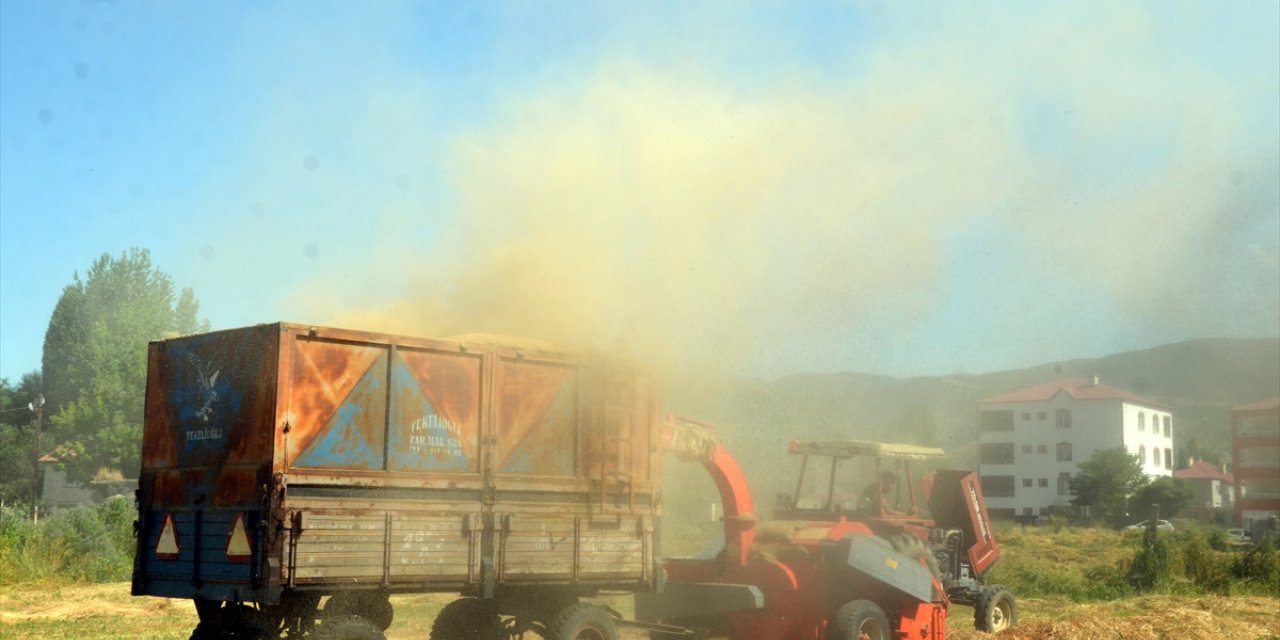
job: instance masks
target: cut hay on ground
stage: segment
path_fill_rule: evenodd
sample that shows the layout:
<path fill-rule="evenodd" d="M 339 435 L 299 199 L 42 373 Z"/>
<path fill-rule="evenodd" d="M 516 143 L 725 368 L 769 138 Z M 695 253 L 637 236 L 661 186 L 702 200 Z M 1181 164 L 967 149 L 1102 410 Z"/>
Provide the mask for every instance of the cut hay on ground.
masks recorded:
<path fill-rule="evenodd" d="M 1146 596 L 1117 602 L 1070 606 L 1070 612 L 1060 620 L 1043 619 L 1045 601 L 1028 601 L 1022 604 L 1023 617 L 1018 627 L 995 636 L 985 635 L 969 630 L 963 619 L 956 615 L 951 618 L 949 626 L 958 631 L 949 635 L 952 640 L 975 640 L 979 638 L 998 638 L 1002 640 L 1168 640 L 1214 639 L 1255 640 L 1280 638 L 1280 603 L 1273 599 L 1256 597 L 1188 597 Z M 1026 616 L 1033 611 L 1034 617 Z"/>

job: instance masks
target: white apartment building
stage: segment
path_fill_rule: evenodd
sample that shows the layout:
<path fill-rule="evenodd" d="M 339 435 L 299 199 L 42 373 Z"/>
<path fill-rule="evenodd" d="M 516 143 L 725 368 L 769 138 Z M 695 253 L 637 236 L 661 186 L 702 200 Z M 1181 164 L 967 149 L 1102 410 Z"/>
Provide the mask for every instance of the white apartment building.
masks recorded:
<path fill-rule="evenodd" d="M 1081 461 L 1087 461 L 1096 450 L 1123 447 L 1138 458 L 1148 476 L 1171 476 L 1173 469 L 1172 413 L 1169 407 L 1125 390 L 1102 384 L 1097 377 L 1058 379 L 978 401 L 979 476 L 991 516 L 1008 518 L 1046 515 L 1054 508 L 1070 504 L 1069 482 Z"/>

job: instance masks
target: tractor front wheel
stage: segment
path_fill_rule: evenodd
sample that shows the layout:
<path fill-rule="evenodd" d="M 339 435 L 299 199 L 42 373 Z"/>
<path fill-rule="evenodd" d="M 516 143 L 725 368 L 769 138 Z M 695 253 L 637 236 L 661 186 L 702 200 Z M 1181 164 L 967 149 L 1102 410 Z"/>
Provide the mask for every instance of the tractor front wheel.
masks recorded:
<path fill-rule="evenodd" d="M 886 615 L 880 606 L 868 600 L 854 600 L 841 606 L 832 620 L 828 640 L 889 640 L 893 635 Z"/>
<path fill-rule="evenodd" d="M 984 588 L 975 605 L 975 627 L 980 631 L 995 633 L 1012 627 L 1016 624 L 1017 616 L 1017 604 L 1012 592 L 1002 585 L 992 585 Z"/>

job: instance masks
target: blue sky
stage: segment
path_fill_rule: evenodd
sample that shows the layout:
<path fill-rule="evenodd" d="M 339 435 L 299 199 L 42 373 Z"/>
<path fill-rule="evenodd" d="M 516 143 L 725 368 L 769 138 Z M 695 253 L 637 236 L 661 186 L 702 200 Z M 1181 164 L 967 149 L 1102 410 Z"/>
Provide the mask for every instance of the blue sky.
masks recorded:
<path fill-rule="evenodd" d="M 1280 331 L 1280 13 L 1276 3 L 801 3 L 373 3 L 357 12 L 345 3 L 36 2 L 0 0 L 0 374 L 13 380 L 38 367 L 44 331 L 61 288 L 100 255 L 143 246 L 180 287 L 192 287 L 215 328 L 284 320 L 429 335 L 496 331 L 626 351 L 665 367 L 712 367 L 748 375 L 847 370 L 909 375 L 986 371 L 1135 349 L 1196 337 L 1275 337 Z"/>

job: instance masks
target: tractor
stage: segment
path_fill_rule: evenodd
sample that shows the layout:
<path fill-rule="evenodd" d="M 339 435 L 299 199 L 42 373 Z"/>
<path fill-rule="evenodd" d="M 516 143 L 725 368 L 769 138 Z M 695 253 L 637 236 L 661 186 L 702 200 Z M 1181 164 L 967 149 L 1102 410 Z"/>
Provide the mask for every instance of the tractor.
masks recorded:
<path fill-rule="evenodd" d="M 932 518 L 922 518 L 914 498 L 909 462 L 942 457 L 940 449 L 870 442 L 793 442 L 788 451 L 801 457 L 801 469 L 794 493 L 780 496 L 772 520 L 758 521 L 746 479 L 736 461 L 716 439 L 710 426 L 683 419 L 670 418 L 663 438 L 667 451 L 703 464 L 714 480 L 724 505 L 724 547 L 712 558 L 665 558 L 660 576 L 665 580 L 656 592 L 635 594 L 637 618 L 650 624 L 652 638 L 727 637 L 733 640 L 885 640 L 892 638 L 945 640 L 948 608 L 952 602 L 974 606 L 976 628 L 994 632 L 1013 626 L 1017 616 L 1016 600 L 1006 588 L 984 585 L 981 579 L 999 555 L 975 473 L 962 471 L 933 471 L 921 480 Z M 838 491 L 842 463 L 856 458 L 869 463 L 852 469 L 874 472 L 875 483 L 855 499 Z M 906 503 L 901 505 L 900 492 L 888 491 L 887 463 L 892 463 L 907 483 Z M 809 476 L 824 475 L 825 485 L 814 490 Z M 820 460 L 830 462 L 825 474 L 816 473 Z"/>

